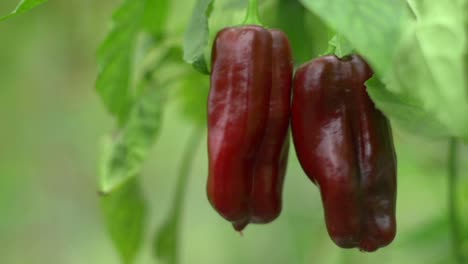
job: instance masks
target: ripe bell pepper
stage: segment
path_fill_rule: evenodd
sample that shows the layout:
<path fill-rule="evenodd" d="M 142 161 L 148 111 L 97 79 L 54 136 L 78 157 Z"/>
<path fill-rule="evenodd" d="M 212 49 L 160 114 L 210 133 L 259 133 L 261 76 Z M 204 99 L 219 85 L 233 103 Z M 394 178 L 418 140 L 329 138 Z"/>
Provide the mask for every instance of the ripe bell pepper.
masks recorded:
<path fill-rule="evenodd" d="M 368 64 L 357 54 L 341 59 L 331 56 L 320 57 L 300 67 L 296 73 L 294 81 L 294 93 L 292 105 L 292 134 L 300 164 L 308 176 L 320 189 L 328 232 L 334 242 L 339 246 L 345 248 L 357 247 L 364 251 L 373 251 L 388 244 L 394 239 L 396 230 L 395 210 L 396 198 L 396 159 L 390 125 L 387 119 L 374 105 L 367 93 L 365 83 L 373 74 Z"/>
<path fill-rule="evenodd" d="M 219 214 L 232 223 L 235 229 L 240 231 L 249 223 L 267 223 L 273 221 L 280 213 L 283 181 L 287 164 L 289 144 L 289 135 L 288 131 L 290 110 L 290 98 L 293 66 L 290 45 L 286 36 L 278 30 L 268 30 L 259 26 L 228 27 L 218 33 L 213 47 L 212 58 L 211 86 L 208 102 L 208 137 L 209 171 L 207 191 L 209 201 Z"/>

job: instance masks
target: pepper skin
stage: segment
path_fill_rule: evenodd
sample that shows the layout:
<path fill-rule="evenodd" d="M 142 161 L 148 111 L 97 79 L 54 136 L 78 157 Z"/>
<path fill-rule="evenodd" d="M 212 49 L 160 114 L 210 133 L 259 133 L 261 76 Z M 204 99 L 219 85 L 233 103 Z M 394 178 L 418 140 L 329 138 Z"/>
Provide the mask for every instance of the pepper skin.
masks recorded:
<path fill-rule="evenodd" d="M 374 251 L 389 244 L 394 239 L 396 231 L 395 209 L 396 199 L 396 159 L 390 125 L 387 119 L 374 105 L 366 92 L 365 82 L 374 74 L 368 64 L 359 56 L 353 55 L 343 59 L 332 56 L 325 56 L 314 60 L 300 67 L 296 73 L 294 83 L 294 93 L 292 107 L 292 130 L 295 147 L 301 165 L 308 177 L 320 188 L 328 233 L 337 245 L 344 248 L 357 247 L 364 251 Z"/>
<path fill-rule="evenodd" d="M 213 47 L 212 60 L 211 86 L 208 104 L 208 137 L 209 171 L 207 191 L 209 201 L 219 214 L 232 223 L 235 229 L 239 231 L 243 230 L 248 223 L 267 223 L 273 221 L 280 214 L 282 189 L 289 147 L 289 135 L 288 131 L 290 110 L 290 99 L 293 67 L 291 51 L 288 39 L 282 32 L 275 30 L 267 30 L 258 26 L 229 27 L 219 32 Z"/>

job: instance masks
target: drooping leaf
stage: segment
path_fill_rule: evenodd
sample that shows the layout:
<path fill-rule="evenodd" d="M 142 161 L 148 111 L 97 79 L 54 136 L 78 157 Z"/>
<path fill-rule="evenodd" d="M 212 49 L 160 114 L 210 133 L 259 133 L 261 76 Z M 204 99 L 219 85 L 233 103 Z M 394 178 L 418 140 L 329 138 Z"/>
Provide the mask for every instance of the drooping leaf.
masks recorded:
<path fill-rule="evenodd" d="M 401 36 L 402 24 L 406 16 L 406 3 L 402 0 L 390 0 L 386 1 L 364 0 L 300 0 L 308 9 L 316 14 L 332 28 L 345 37 L 354 47 L 357 51 L 365 56 L 379 74 L 381 76 L 389 70 L 396 47 L 395 43 L 397 43 Z"/>
<path fill-rule="evenodd" d="M 124 263 L 132 263 L 142 242 L 146 210 L 142 195 L 137 182 L 136 176 L 140 174 L 142 165 L 159 132 L 162 116 L 163 86 L 155 77 L 157 68 L 176 57 L 181 57 L 179 49 L 174 49 L 169 45 L 156 45 L 162 42 L 165 29 L 163 23 L 166 19 L 167 13 L 167 4 L 159 0 L 126 0 L 113 16 L 114 25 L 113 29 L 99 49 L 100 72 L 96 83 L 97 89 L 109 111 L 118 119 L 118 130 L 112 138 L 107 138 L 103 146 L 99 174 L 100 192 L 106 195 L 103 202 L 103 210 L 111 237 Z M 146 30 L 146 34 L 138 34 Z M 152 51 L 156 56 L 151 56 Z"/>
<path fill-rule="evenodd" d="M 185 151 L 182 157 L 177 183 L 172 206 L 169 216 L 155 235 L 154 240 L 154 254 L 155 256 L 164 260 L 169 264 L 178 264 L 179 246 L 180 244 L 179 239 L 181 216 L 182 216 L 184 199 L 191 170 L 192 163 L 201 140 L 201 136 L 203 131 L 200 127 L 196 127 L 189 139 L 185 148 Z"/>
<path fill-rule="evenodd" d="M 149 150 L 158 134 L 161 122 L 162 114 L 162 90 L 159 88 L 151 87 L 140 96 L 138 101 L 133 107 L 126 124 L 116 137 L 112 140 L 107 140 L 104 146 L 103 157 L 100 172 L 100 190 L 105 193 L 110 192 L 121 184 L 127 181 L 140 172 L 142 164 L 146 157 Z"/>
<path fill-rule="evenodd" d="M 206 62 L 205 55 L 205 51 L 209 41 L 209 35 L 208 20 L 211 13 L 213 4 L 213 0 L 197 0 L 195 7 L 194 7 L 191 19 L 184 36 L 184 60 L 188 63 L 193 65 L 196 70 L 202 73 L 207 74 L 209 73 Z"/>
<path fill-rule="evenodd" d="M 113 243 L 117 250 L 121 258 L 123 263 L 128 264 L 133 263 L 136 256 L 141 245 L 144 232 L 147 214 L 147 207 L 140 187 L 136 177 L 133 177 L 132 179 L 113 191 L 113 192 L 102 197 L 101 203 L 104 219 L 109 233 Z"/>
<path fill-rule="evenodd" d="M 100 47 L 98 52 L 99 72 L 96 84 L 96 88 L 102 100 L 109 112 L 116 116 L 120 124 L 123 124 L 128 115 L 133 100 L 131 90 L 132 65 L 132 61 L 137 34 L 140 28 L 142 18 L 144 14 L 145 6 L 145 2 L 141 0 L 125 0 L 121 6 L 113 15 L 114 26 Z"/>
<path fill-rule="evenodd" d="M 44 3 L 48 1 L 49 0 L 21 0 L 21 1 L 13 11 L 9 14 L 4 16 L 0 16 L 0 22 L 7 19 L 25 12 L 38 6 L 39 5 Z"/>

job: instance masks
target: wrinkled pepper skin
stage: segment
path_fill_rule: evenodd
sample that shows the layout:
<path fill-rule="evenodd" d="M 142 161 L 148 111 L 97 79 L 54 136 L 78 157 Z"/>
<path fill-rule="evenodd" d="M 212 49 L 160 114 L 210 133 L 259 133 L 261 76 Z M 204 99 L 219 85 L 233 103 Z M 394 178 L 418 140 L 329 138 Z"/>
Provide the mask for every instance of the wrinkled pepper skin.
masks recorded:
<path fill-rule="evenodd" d="M 275 30 L 268 30 L 258 26 L 243 26 L 224 29 L 218 33 L 213 47 L 212 60 L 211 86 L 208 102 L 208 137 L 209 171 L 207 190 L 208 199 L 219 214 L 232 223 L 236 230 L 242 231 L 248 223 L 267 223 L 273 221 L 280 213 L 283 181 L 287 164 L 289 145 L 289 133 L 290 99 L 293 67 L 290 45 L 287 38 L 282 32 Z"/>
<path fill-rule="evenodd" d="M 374 251 L 389 244 L 394 239 L 396 231 L 395 209 L 396 199 L 396 159 L 390 125 L 387 119 L 374 105 L 367 93 L 365 83 L 374 74 L 368 64 L 359 56 L 353 55 L 341 60 L 334 56 L 325 56 L 314 60 L 300 67 L 296 73 L 294 83 L 294 93 L 292 105 L 292 130 L 295 147 L 301 165 L 308 177 L 320 188 L 328 233 L 337 245 L 344 248 L 357 247 L 364 251 Z"/>

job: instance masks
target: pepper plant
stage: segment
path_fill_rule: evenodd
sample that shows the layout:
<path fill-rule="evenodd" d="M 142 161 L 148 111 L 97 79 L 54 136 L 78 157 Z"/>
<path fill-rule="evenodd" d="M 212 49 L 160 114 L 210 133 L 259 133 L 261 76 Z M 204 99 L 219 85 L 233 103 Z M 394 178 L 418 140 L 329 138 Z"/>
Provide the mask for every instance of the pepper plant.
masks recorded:
<path fill-rule="evenodd" d="M 393 155 L 393 145 L 386 118 L 390 120 L 394 128 L 416 136 L 446 142 L 447 203 L 451 242 L 448 256 L 453 263 L 466 263 L 468 259 L 468 233 L 463 220 L 468 202 L 460 179 L 459 164 L 461 150 L 468 140 L 468 0 L 425 1 L 421 0 L 189 0 L 115 0 L 119 5 L 110 19 L 113 25 L 97 51 L 98 71 L 95 88 L 104 108 L 114 120 L 115 129 L 107 132 L 100 144 L 97 176 L 99 199 L 107 233 L 123 263 L 134 263 L 147 242 L 144 238 L 151 232 L 154 259 L 172 263 L 181 263 L 182 229 L 182 219 L 191 217 L 185 214 L 185 196 L 195 153 L 204 138 L 208 138 L 209 162 L 208 200 L 219 213 L 241 230 L 249 223 L 268 223 L 280 216 L 282 199 L 287 206 L 288 196 L 281 193 L 284 178 L 298 177 L 275 167 L 273 174 L 256 183 L 258 156 L 264 156 L 259 138 L 274 134 L 266 131 L 272 109 L 267 103 L 272 97 L 275 83 L 281 83 L 281 73 L 272 71 L 278 61 L 292 59 L 297 70 L 293 103 L 301 105 L 292 111 L 294 143 L 298 158 L 305 172 L 320 189 L 325 210 L 315 213 L 327 221 L 323 226 L 338 245 L 372 251 L 379 247 L 389 244 L 395 234 L 396 171 L 397 163 Z M 162 213 L 167 219 L 156 227 L 150 225 L 149 216 L 155 209 L 146 197 L 141 179 L 142 169 L 160 135 L 167 105 L 172 100 L 177 101 L 192 133 L 182 154 L 170 211 Z M 319 93 L 309 94 L 311 76 L 328 66 L 320 65 L 304 72 L 304 63 L 319 58 L 335 58 L 337 64 L 344 63 L 359 54 L 359 64 L 366 64 L 373 73 L 354 81 L 360 73 L 348 76 L 349 72 L 332 72 L 330 77 L 322 77 L 325 91 L 349 84 L 339 78 L 348 78 L 350 87 L 366 88 L 364 93 L 349 99 L 344 91 L 321 101 L 313 102 Z M 335 147 L 345 153 L 348 147 L 354 151 L 352 157 L 336 167 L 349 182 L 344 184 L 358 183 L 355 189 L 331 181 L 330 165 L 340 157 L 318 153 Z M 341 135 L 323 119 L 335 117 L 338 111 L 352 111 L 340 117 L 350 117 L 351 121 L 343 124 L 353 139 L 339 144 L 318 132 L 334 136 Z M 245 72 L 252 75 L 243 85 L 233 85 L 225 89 L 230 76 L 225 70 L 238 62 L 235 58 L 256 66 L 249 71 L 230 71 L 241 80 Z M 12 13 L 0 17 L 0 21 L 5 21 L 47 2 L 47 0 L 22 0 Z M 285 165 L 285 132 L 273 139 L 275 165 Z M 270 32 L 282 32 L 292 52 L 274 52 Z M 381 154 L 368 167 L 361 156 L 368 147 L 384 146 Z M 251 98 L 247 95 L 257 95 L 263 102 L 262 107 L 247 109 L 239 104 Z M 377 207 L 382 209 L 377 222 L 389 228 L 376 228 L 365 214 Z M 271 179 L 276 183 L 274 195 L 263 201 L 260 194 Z M 253 37 L 251 44 L 239 40 L 239 36 L 257 30 L 262 31 L 262 37 Z M 249 92 L 239 103 L 228 98 L 243 87 Z M 219 131 L 219 124 L 236 115 L 243 115 L 239 123 L 232 123 Z M 329 199 L 330 190 L 339 190 L 340 199 Z M 361 186 L 374 177 L 382 180 L 372 182 L 364 192 Z M 300 137 L 320 137 L 315 145 Z M 289 101 L 289 91 L 279 96 L 281 102 Z M 367 114 L 377 123 L 365 127 Z M 211 97 L 218 90 L 222 98 L 215 102 Z M 304 120 L 311 123 L 306 131 L 301 131 Z M 292 89 L 291 79 L 287 79 L 284 90 Z M 256 214 L 270 205 L 273 212 Z M 248 134 L 250 126 L 258 125 L 256 133 Z M 296 151 L 289 151 L 289 159 L 296 159 Z M 374 193 L 379 200 L 368 194 L 375 189 L 385 191 Z M 375 135 L 375 145 L 364 143 Z M 219 156 L 213 154 L 220 149 L 228 154 Z M 404 169 L 397 174 L 400 179 L 406 177 Z M 397 146 L 397 157 L 406 156 Z M 390 245 L 381 250 L 389 252 L 395 249 Z M 292 79 L 292 69 L 285 69 L 286 74 Z M 259 227 L 254 224 L 244 231 L 247 237 L 248 230 Z M 234 50 L 245 57 L 228 54 Z M 226 28 L 239 31 L 228 35 Z M 289 106 L 280 111 L 289 115 Z M 344 85 L 329 84 L 330 79 Z M 273 167 L 270 159 L 266 167 Z M 361 103 L 371 108 L 360 108 Z M 219 134 L 226 135 L 221 142 Z M 242 32 L 242 27 L 251 29 Z M 258 193 L 254 186 L 260 186 Z"/>

